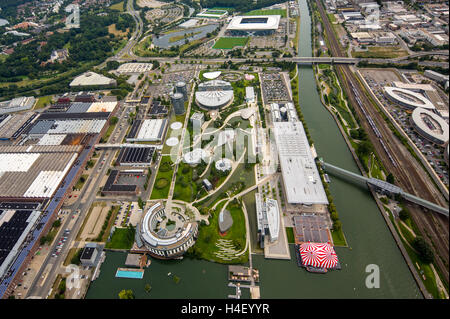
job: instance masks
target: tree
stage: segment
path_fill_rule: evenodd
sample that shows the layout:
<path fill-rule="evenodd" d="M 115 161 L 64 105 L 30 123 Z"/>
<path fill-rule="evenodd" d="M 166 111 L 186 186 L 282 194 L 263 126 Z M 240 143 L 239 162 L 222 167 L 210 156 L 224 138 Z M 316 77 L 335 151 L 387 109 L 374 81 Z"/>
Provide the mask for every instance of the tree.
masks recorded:
<path fill-rule="evenodd" d="M 403 221 L 405 221 L 410 218 L 410 214 L 409 213 L 406 209 L 402 209 L 399 213 L 399 218 Z"/>
<path fill-rule="evenodd" d="M 395 179 L 392 173 L 389 173 L 386 178 L 386 181 L 389 183 L 393 184 L 395 183 Z"/>
<path fill-rule="evenodd" d="M 118 293 L 120 299 L 135 299 L 135 297 L 133 291 L 131 289 L 127 290 L 123 289 L 125 290 L 120 291 L 119 294 Z"/>
<path fill-rule="evenodd" d="M 143 209 L 145 205 L 141 197 L 139 197 L 138 200 L 138 206 L 141 208 L 139 209 Z"/>
<path fill-rule="evenodd" d="M 111 125 L 114 125 L 118 123 L 118 118 L 114 116 L 115 117 L 111 117 L 110 122 Z"/>
<path fill-rule="evenodd" d="M 434 255 L 432 250 L 428 243 L 422 238 L 422 237 L 418 236 L 413 240 L 412 244 L 413 248 L 417 251 L 419 259 L 424 263 L 428 264 L 433 262 L 434 260 Z"/>
<path fill-rule="evenodd" d="M 336 231 L 340 231 L 342 227 L 342 224 L 340 220 L 336 220 L 335 222 L 334 220 L 333 226 L 333 230 Z"/>
<path fill-rule="evenodd" d="M 149 293 L 152 288 L 150 285 L 150 284 L 147 283 L 145 286 L 145 288 L 144 288 L 147 293 Z"/>

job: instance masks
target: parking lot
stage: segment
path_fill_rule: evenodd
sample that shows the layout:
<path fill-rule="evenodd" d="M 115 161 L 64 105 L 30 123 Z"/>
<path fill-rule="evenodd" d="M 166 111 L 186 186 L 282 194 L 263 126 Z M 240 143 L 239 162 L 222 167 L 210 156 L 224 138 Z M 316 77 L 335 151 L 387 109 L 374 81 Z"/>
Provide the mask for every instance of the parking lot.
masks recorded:
<path fill-rule="evenodd" d="M 273 102 L 290 102 L 290 95 L 287 87 L 285 81 L 283 74 L 277 73 L 262 73 L 261 76 L 262 88 L 264 99 L 265 104 Z"/>
<path fill-rule="evenodd" d="M 444 162 L 444 148 L 429 141 L 417 133 L 411 123 L 411 118 L 412 110 L 407 109 L 396 104 L 390 101 L 384 94 L 383 87 L 388 86 L 392 86 L 394 81 L 401 81 L 401 77 L 393 71 L 385 70 L 381 71 L 377 70 L 366 69 L 361 71 L 361 73 L 371 89 L 380 101 L 389 112 L 394 119 L 426 158 L 444 184 L 449 185 L 448 165 Z M 418 78 L 410 74 L 405 74 L 405 77 L 411 80 Z"/>

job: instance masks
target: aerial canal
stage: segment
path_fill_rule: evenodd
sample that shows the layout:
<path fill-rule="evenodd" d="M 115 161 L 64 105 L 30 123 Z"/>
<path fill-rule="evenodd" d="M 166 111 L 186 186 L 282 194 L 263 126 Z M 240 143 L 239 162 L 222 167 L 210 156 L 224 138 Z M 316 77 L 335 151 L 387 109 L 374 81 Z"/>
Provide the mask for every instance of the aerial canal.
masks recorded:
<path fill-rule="evenodd" d="M 368 190 L 362 189 L 335 178 L 331 177 L 330 189 L 340 217 L 349 248 L 337 247 L 336 250 L 343 269 L 325 274 L 310 274 L 296 265 L 293 244 L 290 248 L 292 260 L 266 260 L 263 255 L 253 255 L 253 267 L 259 269 L 260 275 L 261 298 L 421 298 L 421 294 L 382 216 Z M 210 262 L 185 258 L 181 261 L 162 261 L 153 259 L 142 280 L 115 278 L 115 271 L 125 263 L 126 252 L 108 252 L 99 277 L 91 284 L 86 298 L 117 298 L 121 289 L 133 289 L 137 298 L 224 298 L 235 291 L 228 287 L 227 266 Z M 325 161 L 351 171 L 359 173 L 358 169 L 337 126 L 332 117 L 321 103 L 316 88 L 312 67 L 303 67 L 299 69 L 300 105 L 319 156 L 323 157 Z M 299 43 L 299 56 L 311 56 L 311 22 L 306 1 L 300 0 L 301 21 Z M 367 289 L 365 285 L 367 275 L 366 266 L 370 264 L 378 265 L 380 270 L 380 288 Z M 248 289 L 242 289 L 242 298 L 249 298 Z M 255 202 L 248 194 L 244 201 L 248 204 Z M 145 292 L 144 286 L 148 283 L 152 286 L 150 293 Z M 177 284 L 173 279 L 173 274 L 181 279 Z M 249 213 L 254 211 L 253 207 Z"/>
<path fill-rule="evenodd" d="M 330 189 L 341 220 L 349 248 L 335 248 L 342 266 L 342 270 L 330 272 L 324 275 L 308 273 L 297 267 L 293 261 L 268 261 L 262 256 L 254 256 L 253 261 L 254 267 L 260 270 L 261 298 L 421 298 L 422 296 L 374 200 L 368 190 L 362 189 L 331 176 Z M 312 67 L 301 67 L 299 71 L 299 101 L 306 122 L 318 153 L 325 161 L 356 173 L 360 173 L 333 118 L 321 103 L 316 88 Z M 306 0 L 299 0 L 301 19 L 299 43 L 299 56 L 311 56 L 311 21 Z M 380 270 L 380 288 L 367 289 L 365 285 L 366 275 L 366 266 L 370 264 L 377 264 Z M 290 255 L 294 256 L 293 246 Z"/>

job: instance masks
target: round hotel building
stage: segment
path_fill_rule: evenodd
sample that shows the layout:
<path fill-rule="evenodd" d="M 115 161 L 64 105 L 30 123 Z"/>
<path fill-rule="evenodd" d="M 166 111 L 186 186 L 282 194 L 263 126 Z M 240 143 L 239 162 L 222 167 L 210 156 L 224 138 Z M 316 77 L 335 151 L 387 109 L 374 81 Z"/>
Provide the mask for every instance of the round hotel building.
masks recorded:
<path fill-rule="evenodd" d="M 162 202 L 158 202 L 150 207 L 140 223 L 136 226 L 136 243 L 140 251 L 146 251 L 155 258 L 164 259 L 173 259 L 181 257 L 190 247 L 194 245 L 198 234 L 198 226 L 197 222 L 192 222 L 183 214 L 175 211 L 169 214 L 166 213 Z"/>

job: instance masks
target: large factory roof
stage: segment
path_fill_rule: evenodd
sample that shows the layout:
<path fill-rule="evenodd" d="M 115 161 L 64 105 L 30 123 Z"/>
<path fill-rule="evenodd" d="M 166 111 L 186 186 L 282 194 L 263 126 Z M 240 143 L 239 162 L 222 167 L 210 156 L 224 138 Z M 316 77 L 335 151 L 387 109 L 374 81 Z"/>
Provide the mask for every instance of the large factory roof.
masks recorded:
<path fill-rule="evenodd" d="M 397 87 L 385 87 L 384 89 L 386 93 L 389 97 L 393 99 L 397 102 L 408 107 L 414 108 L 419 107 L 427 109 L 434 109 L 435 107 L 432 102 L 425 97 L 421 94 L 410 90 Z"/>
<path fill-rule="evenodd" d="M 321 181 L 303 126 L 301 122 L 274 122 L 274 131 L 286 194 L 289 203 L 310 205 L 315 204 L 328 204 L 328 200 Z"/>
<path fill-rule="evenodd" d="M 50 120 L 38 121 L 35 126 L 30 130 L 29 134 L 78 134 L 82 133 L 89 134 L 99 134 L 106 123 L 106 120 Z"/>
<path fill-rule="evenodd" d="M 142 122 L 141 128 L 138 133 L 136 138 L 132 138 L 127 140 L 148 141 L 157 141 L 161 139 L 167 124 L 167 119 L 147 119 Z"/>
<path fill-rule="evenodd" d="M 227 30 L 251 31 L 258 30 L 276 30 L 278 29 L 281 17 L 280 15 L 269 15 L 265 16 L 261 15 L 259 16 L 237 16 L 233 17 L 228 26 Z"/>
<path fill-rule="evenodd" d="M 445 120 L 436 114 L 429 110 L 422 108 L 416 108 L 412 114 L 412 120 L 416 126 L 422 132 L 441 144 L 443 144 L 449 140 L 449 126 Z"/>
<path fill-rule="evenodd" d="M 54 193 L 64 177 L 77 158 L 78 154 L 68 152 L 66 153 L 0 153 L 0 197 L 11 198 L 50 198 Z"/>

